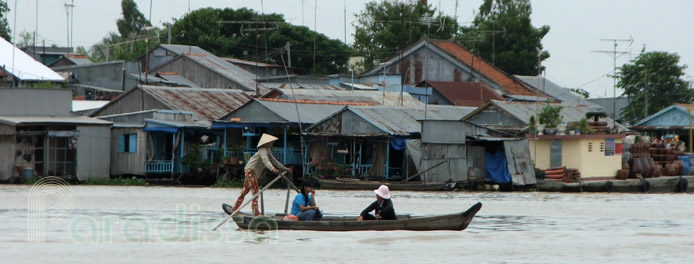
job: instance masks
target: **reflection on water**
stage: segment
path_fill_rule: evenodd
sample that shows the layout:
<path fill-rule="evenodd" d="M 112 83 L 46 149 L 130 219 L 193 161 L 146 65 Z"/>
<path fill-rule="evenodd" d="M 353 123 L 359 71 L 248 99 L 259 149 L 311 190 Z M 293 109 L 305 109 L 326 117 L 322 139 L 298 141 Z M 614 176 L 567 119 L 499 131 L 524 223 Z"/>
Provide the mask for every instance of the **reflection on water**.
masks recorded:
<path fill-rule="evenodd" d="M 28 186 L 0 186 L 0 219 L 4 219 L 0 229 L 0 253 L 10 259 L 10 263 L 59 262 L 93 263 L 97 262 L 128 263 L 122 256 L 152 263 L 189 262 L 216 262 L 220 260 L 251 261 L 261 259 L 265 262 L 304 262 L 304 252 L 310 251 L 314 262 L 359 262 L 386 258 L 390 262 L 438 262 L 549 263 L 566 262 L 581 263 L 604 262 L 627 263 L 684 263 L 692 260 L 694 244 L 694 205 L 691 194 L 581 194 L 535 193 L 395 192 L 393 200 L 397 212 L 418 215 L 431 215 L 463 211 L 480 200 L 484 205 L 466 231 L 409 231 L 378 232 L 374 231 L 344 232 L 278 231 L 251 232 L 239 230 L 231 220 L 216 232 L 210 230 L 227 217 L 218 206 L 235 198 L 240 189 L 133 187 L 100 187 L 74 186 L 76 206 L 69 217 L 64 219 L 50 219 L 44 223 L 45 243 L 41 246 L 43 254 L 36 254 L 35 246 L 27 242 L 29 215 L 27 205 Z M 372 191 L 334 191 L 318 190 L 315 200 L 326 214 L 355 215 L 375 199 Z M 264 195 L 266 211 L 283 211 L 286 195 L 285 190 L 270 190 Z"/>

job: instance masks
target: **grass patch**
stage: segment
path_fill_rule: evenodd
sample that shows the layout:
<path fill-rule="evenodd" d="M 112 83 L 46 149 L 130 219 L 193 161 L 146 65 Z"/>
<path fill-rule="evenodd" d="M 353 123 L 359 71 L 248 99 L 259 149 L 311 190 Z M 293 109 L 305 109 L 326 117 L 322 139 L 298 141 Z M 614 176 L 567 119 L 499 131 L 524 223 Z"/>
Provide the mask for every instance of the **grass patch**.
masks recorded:
<path fill-rule="evenodd" d="M 218 180 L 215 184 L 211 185 L 211 187 L 220 188 L 238 188 L 243 186 L 243 180 L 237 179 L 233 179 L 229 180 Z"/>
<path fill-rule="evenodd" d="M 130 178 L 123 178 L 120 177 L 112 179 L 111 178 L 105 179 L 92 179 L 81 182 L 81 184 L 92 185 L 109 185 L 130 186 L 148 186 L 149 184 L 145 180 L 138 178 L 134 177 Z"/>

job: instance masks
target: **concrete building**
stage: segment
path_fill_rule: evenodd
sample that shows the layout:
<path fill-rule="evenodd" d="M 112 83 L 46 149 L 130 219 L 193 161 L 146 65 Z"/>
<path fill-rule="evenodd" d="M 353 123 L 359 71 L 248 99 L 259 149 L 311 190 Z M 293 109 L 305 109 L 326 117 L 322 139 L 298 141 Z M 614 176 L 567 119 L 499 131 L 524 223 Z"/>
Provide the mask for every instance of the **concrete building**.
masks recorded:
<path fill-rule="evenodd" d="M 618 170 L 622 169 L 622 141 L 626 135 L 624 134 L 592 134 L 590 135 L 567 135 L 563 136 L 557 135 L 543 135 L 528 139 L 531 155 L 536 168 L 543 170 L 554 167 L 565 166 L 568 168 L 577 168 L 581 174 L 581 178 L 585 179 L 596 178 L 616 177 Z"/>

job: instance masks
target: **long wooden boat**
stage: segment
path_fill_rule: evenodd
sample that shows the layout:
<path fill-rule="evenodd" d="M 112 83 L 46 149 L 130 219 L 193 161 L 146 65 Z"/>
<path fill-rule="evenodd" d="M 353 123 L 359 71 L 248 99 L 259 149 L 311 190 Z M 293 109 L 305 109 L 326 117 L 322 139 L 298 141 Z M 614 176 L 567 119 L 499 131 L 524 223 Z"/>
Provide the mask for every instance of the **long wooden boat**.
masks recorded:
<path fill-rule="evenodd" d="M 378 231 L 401 230 L 423 231 L 442 230 L 462 230 L 466 229 L 476 214 L 483 205 L 479 202 L 463 212 L 445 215 L 435 216 L 427 216 L 419 217 L 403 215 L 397 220 L 386 220 L 356 221 L 356 217 L 325 216 L 322 221 L 284 221 L 282 215 L 255 217 L 251 215 L 239 213 L 232 217 L 240 229 L 263 230 L 302 230 L 325 231 L 361 231 L 374 230 Z"/>
<path fill-rule="evenodd" d="M 321 179 L 319 181 L 319 187 L 322 189 L 345 190 L 372 190 L 376 189 L 381 185 L 387 185 L 391 191 L 440 191 L 444 189 L 445 183 L 404 183 L 380 181 L 371 181 L 352 179 L 342 179 L 338 178 L 333 180 Z"/>

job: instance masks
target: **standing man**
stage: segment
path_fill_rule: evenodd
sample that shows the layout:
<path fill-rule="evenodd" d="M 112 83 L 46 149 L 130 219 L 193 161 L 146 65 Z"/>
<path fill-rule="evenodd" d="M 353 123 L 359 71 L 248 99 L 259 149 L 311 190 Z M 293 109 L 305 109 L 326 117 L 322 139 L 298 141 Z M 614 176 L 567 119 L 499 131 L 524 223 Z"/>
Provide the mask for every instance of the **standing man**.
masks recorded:
<path fill-rule="evenodd" d="M 251 190 L 253 195 L 259 192 L 258 185 L 258 177 L 263 175 L 266 171 L 266 169 L 271 171 L 276 174 L 282 171 L 288 171 L 288 169 L 283 165 L 273 156 L 270 149 L 278 138 L 268 134 L 263 133 L 258 143 L 258 151 L 248 160 L 244 170 L 245 177 L 242 191 L 235 204 L 232 211 L 241 206 L 246 194 Z M 261 215 L 258 209 L 257 198 L 252 201 L 252 209 L 255 216 Z"/>

